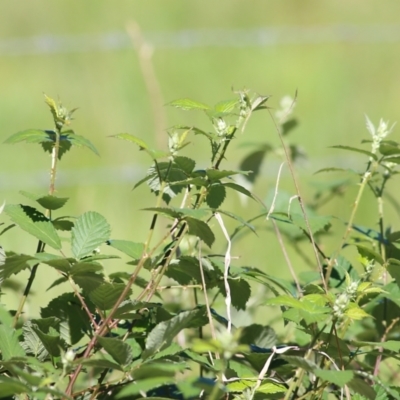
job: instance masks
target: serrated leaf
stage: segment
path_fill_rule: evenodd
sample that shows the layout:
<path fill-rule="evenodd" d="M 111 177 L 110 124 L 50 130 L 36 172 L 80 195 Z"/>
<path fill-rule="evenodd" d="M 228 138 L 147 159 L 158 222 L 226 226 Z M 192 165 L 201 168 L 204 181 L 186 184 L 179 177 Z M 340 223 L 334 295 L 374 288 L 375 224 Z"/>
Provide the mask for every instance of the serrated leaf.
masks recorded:
<path fill-rule="evenodd" d="M 246 304 L 249 299 L 251 295 L 251 289 L 249 284 L 246 280 L 242 279 L 228 279 L 228 281 L 231 293 L 231 301 L 233 306 L 238 310 L 246 310 Z M 220 281 L 218 286 L 223 296 L 226 297 L 226 291 L 224 283 Z"/>
<path fill-rule="evenodd" d="M 190 217 L 186 217 L 185 220 L 187 223 L 189 227 L 189 234 L 192 235 L 199 237 L 205 244 L 211 248 L 215 240 L 215 238 L 214 234 L 209 226 L 204 222 Z"/>
<path fill-rule="evenodd" d="M 114 338 L 98 337 L 97 341 L 118 364 L 123 366 L 129 364 L 132 360 L 132 356 L 131 349 L 130 345 L 126 343 L 119 339 Z"/>
<path fill-rule="evenodd" d="M 68 200 L 68 198 L 60 198 L 56 196 L 52 195 L 46 195 L 48 196 L 44 196 L 37 199 L 36 200 L 40 205 L 46 209 L 52 210 L 56 210 L 61 208 L 65 205 Z"/>
<path fill-rule="evenodd" d="M 251 192 L 241 185 L 231 182 L 230 182 L 223 183 L 223 186 L 228 187 L 255 200 L 257 200 L 256 199 Z"/>
<path fill-rule="evenodd" d="M 182 330 L 186 328 L 195 328 L 204 326 L 208 321 L 204 306 L 193 310 L 185 311 L 180 313 L 171 319 L 160 323 L 149 333 L 146 339 L 146 343 L 145 350 L 142 356 L 143 360 L 147 358 L 170 345 L 177 334 Z"/>
<path fill-rule="evenodd" d="M 364 310 L 354 303 L 350 303 L 352 304 L 345 310 L 345 315 L 352 320 L 360 320 L 370 317 L 368 318 L 372 318 L 371 315 L 370 315 L 364 311 Z"/>
<path fill-rule="evenodd" d="M 127 133 L 123 133 L 112 136 L 118 139 L 125 140 L 135 144 L 139 147 L 139 150 L 144 151 L 154 160 L 161 158 L 168 157 L 169 153 L 162 151 L 152 149 L 148 146 L 146 142 L 139 138 L 131 134 Z"/>
<path fill-rule="evenodd" d="M 123 240 L 108 240 L 107 244 L 116 249 L 122 252 L 130 257 L 134 259 L 140 259 L 142 256 L 144 248 L 144 244 L 143 243 L 139 243 Z"/>
<path fill-rule="evenodd" d="M 271 382 L 267 382 L 267 383 L 261 385 L 256 391 L 256 393 L 260 393 L 269 394 L 279 393 L 286 392 L 287 390 L 287 388 L 283 385 L 276 383 Z"/>
<path fill-rule="evenodd" d="M 101 264 L 94 262 L 87 262 L 84 261 L 76 263 L 71 267 L 70 273 L 73 277 L 77 275 L 82 275 L 90 273 L 94 273 L 98 272 L 103 271 L 103 267 Z"/>
<path fill-rule="evenodd" d="M 215 182 L 220 180 L 226 177 L 228 177 L 239 174 L 241 175 L 245 175 L 249 174 L 249 171 L 244 171 L 226 170 L 206 169 L 206 172 L 205 170 L 207 176 L 211 182 Z"/>
<path fill-rule="evenodd" d="M 224 113 L 224 114 L 228 113 L 232 113 L 232 111 L 234 111 L 239 102 L 239 100 L 237 99 L 231 99 L 233 100 L 222 101 L 218 103 L 214 106 L 215 111 L 219 113 Z"/>
<path fill-rule="evenodd" d="M 21 254 L 22 255 L 16 255 L 8 256 L 5 260 L 4 264 L 0 265 L 0 280 L 8 279 L 12 274 L 17 274 L 23 270 L 32 266 L 32 263 L 28 262 L 33 260 L 34 262 L 35 258 L 30 256 Z"/>
<path fill-rule="evenodd" d="M 262 163 L 268 151 L 272 150 L 271 146 L 262 146 L 262 149 L 258 149 L 252 152 L 245 157 L 241 162 L 239 166 L 241 170 L 251 171 L 250 173 L 244 176 L 247 181 L 254 183 L 257 177 L 259 176 Z"/>
<path fill-rule="evenodd" d="M 80 135 L 73 133 L 73 131 L 67 131 L 62 133 L 65 134 L 65 140 L 68 140 L 71 144 L 76 146 L 79 147 L 84 147 L 90 150 L 99 157 L 99 154 L 97 150 L 91 141 Z M 63 135 L 60 140 L 64 139 Z"/>
<path fill-rule="evenodd" d="M 96 368 L 115 370 L 122 371 L 123 369 L 120 365 L 109 360 L 105 359 L 92 359 L 94 358 L 89 359 L 79 358 L 73 363 L 81 364 L 89 367 Z"/>
<path fill-rule="evenodd" d="M 332 370 L 328 370 L 316 369 L 313 373 L 318 377 L 325 381 L 332 383 L 340 387 L 343 387 L 353 379 L 354 375 L 353 371 L 348 370 L 344 371 Z"/>
<path fill-rule="evenodd" d="M 63 219 L 65 218 L 63 217 L 55 219 L 52 222 L 54 227 L 58 230 L 65 231 L 71 231 L 74 225 L 75 224 L 71 221 Z"/>
<path fill-rule="evenodd" d="M 73 345 L 77 343 L 81 340 L 85 333 L 89 333 L 91 330 L 90 321 L 80 302 L 74 293 L 65 293 L 52 299 L 45 308 L 41 308 L 41 317 L 44 318 L 57 317 L 60 321 L 60 334 L 63 340 L 70 345 Z M 95 309 L 94 305 L 87 299 L 85 299 L 86 304 L 90 311 L 94 313 Z"/>
<path fill-rule="evenodd" d="M 360 153 L 366 155 L 370 157 L 376 161 L 378 159 L 376 154 L 372 153 L 372 152 L 357 148 L 349 146 L 337 145 L 333 146 L 330 146 L 333 148 L 347 150 L 354 152 Z"/>
<path fill-rule="evenodd" d="M 27 354 L 31 354 L 35 357 L 40 361 L 44 361 L 48 356 L 48 352 L 41 340 L 33 328 L 33 325 L 31 321 L 27 321 L 22 328 L 24 340 L 21 344 L 24 350 Z"/>
<path fill-rule="evenodd" d="M 66 350 L 67 346 L 64 340 L 63 341 L 58 332 L 53 329 L 55 328 L 50 328 L 48 333 L 41 331 L 36 324 L 32 324 L 32 329 L 36 334 L 39 338 L 43 345 L 51 356 L 56 357 L 60 356 L 62 349 Z"/>
<path fill-rule="evenodd" d="M 176 166 L 184 171 L 185 173 L 190 174 L 191 174 L 194 169 L 196 164 L 194 160 L 190 158 L 182 156 L 178 156 L 174 158 L 174 162 Z"/>
<path fill-rule="evenodd" d="M 151 378 L 133 382 L 124 386 L 115 396 L 115 399 L 132 398 L 132 396 L 138 395 L 140 393 L 144 393 L 156 388 L 162 385 L 170 383 L 174 383 L 175 379 L 173 376 L 168 378 L 164 377 L 154 377 L 156 378 Z"/>
<path fill-rule="evenodd" d="M 17 333 L 14 329 L 1 323 L 0 328 L 0 349 L 2 356 L 2 360 L 5 361 L 9 360 L 14 357 L 24 357 L 25 353 L 19 342 Z"/>
<path fill-rule="evenodd" d="M 187 98 L 182 98 L 184 99 L 179 99 L 171 102 L 166 105 L 168 105 L 185 110 L 190 110 L 194 109 L 207 110 L 211 108 L 207 105 Z"/>
<path fill-rule="evenodd" d="M 125 284 L 115 283 L 103 283 L 94 290 L 90 292 L 89 297 L 94 304 L 101 310 L 108 310 L 112 308 L 124 290 L 126 286 Z M 127 295 L 128 297 L 131 293 L 131 289 Z"/>
<path fill-rule="evenodd" d="M 64 258 L 64 257 L 48 253 L 43 252 L 35 254 L 35 259 L 39 260 L 40 262 L 50 266 L 65 273 L 69 273 L 70 270 L 72 265 L 75 261 L 75 259 L 71 258 Z"/>
<path fill-rule="evenodd" d="M 72 230 L 72 251 L 76 259 L 80 259 L 91 254 L 97 247 L 108 240 L 110 235 L 110 226 L 104 217 L 99 213 L 90 211 L 85 213 L 77 219 Z"/>
<path fill-rule="evenodd" d="M 277 344 L 277 337 L 275 332 L 270 326 L 266 326 L 258 324 L 251 324 L 242 328 L 241 343 L 250 345 L 254 345 L 260 348 L 271 348 Z"/>
<path fill-rule="evenodd" d="M 82 288 L 84 292 L 89 293 L 93 291 L 103 284 L 104 283 L 105 283 L 104 277 L 102 274 L 96 273 L 88 273 L 84 274 L 79 274 L 74 276 L 73 279 L 76 284 L 77 284 Z"/>
<path fill-rule="evenodd" d="M 47 131 L 45 130 L 32 129 L 28 129 L 16 133 L 12 135 L 7 139 L 3 142 L 6 144 L 13 144 L 24 141 L 28 143 L 40 143 L 42 142 L 51 140 Z"/>
<path fill-rule="evenodd" d="M 206 202 L 209 207 L 213 209 L 218 209 L 223 202 L 226 196 L 226 191 L 223 185 L 219 184 L 215 184 L 211 186 L 210 185 L 206 198 Z"/>
<path fill-rule="evenodd" d="M 22 205 L 6 205 L 5 210 L 6 213 L 11 219 L 15 223 L 22 229 L 53 248 L 57 250 L 61 249 L 61 242 L 56 230 L 49 219 L 43 214 L 34 208 Z"/>

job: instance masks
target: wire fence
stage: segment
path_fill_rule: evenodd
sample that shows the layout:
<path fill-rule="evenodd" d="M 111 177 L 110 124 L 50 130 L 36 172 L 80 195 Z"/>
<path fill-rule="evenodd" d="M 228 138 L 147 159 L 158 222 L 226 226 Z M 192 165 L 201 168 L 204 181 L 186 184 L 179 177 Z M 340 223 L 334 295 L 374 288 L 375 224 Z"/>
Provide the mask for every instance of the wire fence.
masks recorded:
<path fill-rule="evenodd" d="M 293 45 L 346 43 L 351 44 L 398 43 L 400 39 L 400 24 L 387 24 L 383 25 L 341 25 L 319 26 L 287 26 L 250 29 L 200 29 L 157 32 L 144 32 L 144 36 L 147 42 L 157 49 L 186 49 L 206 47 L 226 47 L 230 48 L 251 47 L 263 47 L 281 45 Z M 116 51 L 133 47 L 127 32 L 122 31 L 91 34 L 45 35 L 16 38 L 0 39 L 0 56 L 17 56 L 67 53 Z"/>

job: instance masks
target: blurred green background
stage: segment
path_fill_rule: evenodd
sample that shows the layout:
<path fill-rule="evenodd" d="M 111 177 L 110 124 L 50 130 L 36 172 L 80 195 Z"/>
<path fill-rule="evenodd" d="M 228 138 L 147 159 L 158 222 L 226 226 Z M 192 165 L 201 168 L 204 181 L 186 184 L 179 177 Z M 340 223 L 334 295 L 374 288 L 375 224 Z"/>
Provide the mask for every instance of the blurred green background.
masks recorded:
<path fill-rule="evenodd" d="M 316 1 L 280 0 L 156 1 L 110 1 L 86 0 L 82 2 L 26 0 L 3 0 L 0 4 L 0 121 L 2 141 L 15 132 L 29 128 L 52 128 L 52 118 L 43 100 L 43 92 L 63 102 L 68 108 L 79 107 L 73 126 L 76 132 L 90 139 L 100 152 L 100 158 L 83 149 L 74 149 L 62 159 L 57 185 L 57 195 L 70 198 L 63 214 L 78 215 L 90 209 L 103 214 L 111 224 L 114 238 L 142 241 L 150 223 L 151 214 L 137 210 L 155 203 L 144 186 L 132 192 L 132 187 L 150 165 L 149 159 L 132 145 L 108 137 L 125 131 L 143 138 L 153 146 L 166 147 L 167 135 L 160 131 L 160 123 L 166 128 L 178 123 L 212 129 L 204 114 L 156 107 L 183 96 L 209 104 L 234 97 L 232 89 L 247 88 L 264 95 L 273 95 L 268 104 L 276 109 L 282 96 L 299 92 L 295 113 L 301 123 L 288 139 L 305 148 L 309 159 L 297 166 L 305 198 L 312 195 L 311 180 L 332 180 L 331 176 L 311 176 L 317 169 L 329 166 L 363 168 L 365 159 L 327 147 L 336 144 L 356 146 L 367 137 L 364 112 L 376 125 L 381 117 L 392 122 L 398 119 L 400 84 L 400 3 L 396 0 Z M 50 160 L 37 145 L 0 145 L 0 199 L 10 203 L 27 201 L 17 192 L 24 190 L 40 193 L 47 192 Z M 273 234 L 260 232 L 259 236 L 250 235 L 238 242 L 232 254 L 241 257 L 239 264 L 253 265 L 281 276 L 289 275 Z M 247 150 L 240 147 L 240 142 L 279 142 L 272 122 L 267 114 L 257 114 L 251 121 L 244 136 L 234 143 L 225 164 L 227 168 L 236 168 Z M 15 228 L 0 239 L 7 251 L 34 252 L 36 242 Z M 255 191 L 263 199 L 274 185 L 280 159 L 270 157 L 263 166 L 263 178 L 256 183 Z M 126 30 L 137 23 L 142 36 L 153 52 L 150 65 L 141 67 L 140 58 Z M 208 166 L 208 143 L 198 137 L 194 137 L 184 154 L 195 157 L 200 168 Z M 357 189 L 356 185 L 342 201 L 328 206 L 325 211 L 347 219 Z M 258 212 L 258 205 L 242 203 L 233 195 L 224 208 L 249 218 Z M 360 223 L 375 225 L 377 219 L 368 195 L 359 212 Z M 37 292 L 43 291 L 57 276 L 55 271 L 41 270 L 33 289 Z M 286 167 L 282 184 L 290 193 L 294 193 Z M 290 252 L 298 269 L 311 268 Z M 214 251 L 222 253 L 227 245 L 219 240 Z M 148 91 L 146 77 L 155 87 L 155 94 Z M 395 215 L 389 205 L 387 215 Z M 152 80 L 152 67 L 156 80 Z"/>

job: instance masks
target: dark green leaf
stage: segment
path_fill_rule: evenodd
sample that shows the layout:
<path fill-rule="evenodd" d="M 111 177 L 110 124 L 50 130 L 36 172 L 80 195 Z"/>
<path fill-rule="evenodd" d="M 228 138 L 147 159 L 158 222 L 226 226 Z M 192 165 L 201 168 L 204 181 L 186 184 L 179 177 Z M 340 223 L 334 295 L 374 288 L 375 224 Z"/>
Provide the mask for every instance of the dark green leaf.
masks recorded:
<path fill-rule="evenodd" d="M 206 174 L 209 179 L 211 182 L 215 182 L 220 180 L 226 177 L 228 177 L 239 174 L 243 175 L 247 175 L 251 171 L 242 171 L 226 170 L 206 169 Z"/>
<path fill-rule="evenodd" d="M 191 174 L 194 169 L 196 164 L 194 160 L 190 158 L 181 156 L 178 156 L 174 158 L 174 162 L 176 166 L 184 171 L 185 173 L 190 174 Z"/>
<path fill-rule="evenodd" d="M 57 357 L 61 355 L 60 349 L 67 350 L 67 345 L 64 340 L 62 340 L 58 332 L 53 329 L 55 328 L 50 328 L 48 333 L 45 333 L 39 329 L 37 325 L 33 323 L 32 325 L 32 329 L 36 334 L 49 354 L 53 357 Z"/>
<path fill-rule="evenodd" d="M 123 366 L 128 364 L 132 361 L 132 357 L 131 346 L 119 339 L 114 338 L 98 337 L 97 340 L 100 345 L 104 348 L 118 364 Z"/>
<path fill-rule="evenodd" d="M 5 205 L 5 213 L 10 217 L 13 222 L 20 226 L 20 228 L 32 235 L 46 244 L 57 250 L 61 249 L 61 241 L 54 227 L 47 217 L 34 208 L 22 205 Z"/>
<path fill-rule="evenodd" d="M 139 394 L 143 393 L 169 383 L 171 384 L 175 382 L 175 377 L 155 377 L 137 381 L 133 382 L 123 387 L 121 391 L 120 391 L 115 395 L 115 399 L 124 399 L 122 398 L 129 399 L 134 397 L 131 397 Z"/>
<path fill-rule="evenodd" d="M 0 378 L 0 398 L 5 398 L 10 399 L 19 394 L 29 392 L 30 390 L 29 386 L 23 383 L 19 380 L 17 378 L 13 378 L 5 376 L 6 375 L 1 375 Z"/>
<path fill-rule="evenodd" d="M 12 274 L 17 274 L 23 270 L 32 266 L 33 262 L 29 262 L 35 260 L 35 258 L 30 256 L 20 254 L 22 255 L 13 255 L 7 257 L 4 264 L 0 266 L 0 281 L 9 278 Z"/>
<path fill-rule="evenodd" d="M 203 103 L 197 102 L 187 98 L 182 98 L 184 99 L 179 99 L 171 102 L 166 105 L 168 105 L 185 110 L 190 110 L 194 109 L 207 110 L 211 108 Z"/>
<path fill-rule="evenodd" d="M 102 369 L 106 369 L 122 371 L 123 369 L 120 365 L 109 360 L 105 359 L 92 359 L 94 358 L 88 359 L 80 358 L 75 361 L 75 363 L 77 363 L 82 364 L 89 367 Z"/>
<path fill-rule="evenodd" d="M 149 147 L 146 142 L 145 142 L 141 139 L 133 135 L 126 133 L 123 133 L 112 136 L 118 139 L 126 140 L 137 145 L 139 149 L 144 151 L 149 154 L 151 158 L 155 160 L 161 158 L 163 158 L 169 155 L 169 153 L 149 148 Z"/>
<path fill-rule="evenodd" d="M 68 200 L 68 198 L 60 198 L 56 196 L 52 195 L 39 196 L 29 192 L 24 191 L 20 191 L 21 194 L 30 199 L 37 202 L 43 207 L 46 209 L 52 210 L 56 210 L 64 206 L 65 204 Z"/>
<path fill-rule="evenodd" d="M 206 202 L 209 207 L 213 209 L 218 209 L 223 202 L 226 196 L 226 191 L 223 185 L 219 184 L 212 184 L 214 185 L 210 186 L 206 197 Z"/>
<path fill-rule="evenodd" d="M 59 218 L 52 220 L 53 225 L 57 230 L 66 231 L 71 231 L 74 225 L 75 224 L 71 221 L 63 219 L 66 217 L 62 217 L 60 218 Z"/>
<path fill-rule="evenodd" d="M 94 273 L 102 271 L 103 269 L 102 265 L 98 263 L 94 262 L 87 262 L 83 261 L 77 263 L 73 265 L 69 273 L 73 276 L 80 275 L 84 275 L 90 273 Z"/>
<path fill-rule="evenodd" d="M 258 149 L 252 152 L 245 157 L 240 163 L 239 168 L 246 171 L 251 171 L 249 174 L 245 175 L 245 179 L 253 184 L 259 175 L 262 163 L 268 151 L 272 151 L 272 147 L 269 145 L 261 145 L 262 149 Z"/>
<path fill-rule="evenodd" d="M 223 186 L 228 187 L 232 189 L 253 199 L 253 200 L 257 200 L 253 195 L 251 192 L 241 185 L 231 182 L 226 182 L 228 183 L 223 183 Z"/>
<path fill-rule="evenodd" d="M 188 328 L 195 328 L 206 325 L 208 321 L 204 306 L 196 309 L 182 312 L 171 319 L 160 323 L 151 331 L 147 337 L 145 350 L 142 356 L 145 359 L 170 345 L 177 334 L 182 330 Z"/>
<path fill-rule="evenodd" d="M 72 265 L 75 261 L 75 259 L 71 258 L 64 258 L 64 257 L 48 253 L 43 252 L 41 253 L 36 253 L 35 258 L 41 262 L 65 273 L 69 273 L 70 270 Z"/>
<path fill-rule="evenodd" d="M 255 345 L 261 348 L 271 348 L 277 344 L 277 338 L 275 332 L 271 327 L 257 324 L 252 324 L 242 328 L 241 343 L 251 345 Z"/>
<path fill-rule="evenodd" d="M 282 124 L 282 135 L 284 136 L 286 135 L 292 130 L 296 127 L 297 127 L 298 123 L 297 119 L 293 118 L 293 119 L 288 120 Z"/>
<path fill-rule="evenodd" d="M 250 286 L 246 280 L 238 278 L 233 279 L 229 278 L 228 281 L 230 287 L 231 295 L 231 301 L 233 306 L 238 310 L 246 310 L 246 304 L 250 297 L 251 293 Z M 223 296 L 226 297 L 226 292 L 224 282 L 219 281 L 218 286 Z"/>
<path fill-rule="evenodd" d="M 199 237 L 205 243 L 211 248 L 211 247 L 215 240 L 215 237 L 210 227 L 204 222 L 194 218 L 186 217 L 185 220 L 188 224 L 189 228 L 189 234 L 192 235 Z"/>
<path fill-rule="evenodd" d="M 96 148 L 95 147 L 89 140 L 82 136 L 76 134 L 71 131 L 68 131 L 68 134 L 66 131 L 67 134 L 65 138 L 61 137 L 61 139 L 68 140 L 71 144 L 76 146 L 79 147 L 84 147 L 90 150 L 94 153 L 99 156 L 99 154 Z"/>
<path fill-rule="evenodd" d="M 43 343 L 33 328 L 33 325 L 31 321 L 26 321 L 22 328 L 24 340 L 21 345 L 27 354 L 31 354 L 35 357 L 40 361 L 44 361 L 48 356 L 48 352 Z"/>
<path fill-rule="evenodd" d="M 144 244 L 143 243 L 139 243 L 123 240 L 108 240 L 107 244 L 116 249 L 122 252 L 130 257 L 134 259 L 140 259 L 142 256 L 144 248 Z"/>
<path fill-rule="evenodd" d="M 77 219 L 72 230 L 72 251 L 76 259 L 80 259 L 91 254 L 97 247 L 109 239 L 110 231 L 110 227 L 105 218 L 99 213 L 90 211 L 85 213 Z"/>
<path fill-rule="evenodd" d="M 94 290 L 90 292 L 89 297 L 94 304 L 101 310 L 108 310 L 112 308 L 124 290 L 126 286 L 125 284 L 113 283 L 103 283 Z M 127 294 L 128 297 L 131 293 L 131 289 Z"/>

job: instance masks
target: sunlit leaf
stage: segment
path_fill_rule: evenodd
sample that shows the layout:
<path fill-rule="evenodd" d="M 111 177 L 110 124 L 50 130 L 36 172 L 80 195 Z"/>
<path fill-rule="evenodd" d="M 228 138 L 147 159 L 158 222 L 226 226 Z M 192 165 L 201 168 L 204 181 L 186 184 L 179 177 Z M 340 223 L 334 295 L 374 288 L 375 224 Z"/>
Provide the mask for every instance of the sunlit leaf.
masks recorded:
<path fill-rule="evenodd" d="M 211 108 L 205 104 L 198 102 L 192 100 L 187 98 L 182 98 L 184 99 L 179 99 L 171 102 L 166 105 L 168 105 L 185 110 L 190 110 L 194 109 L 207 110 Z"/>

